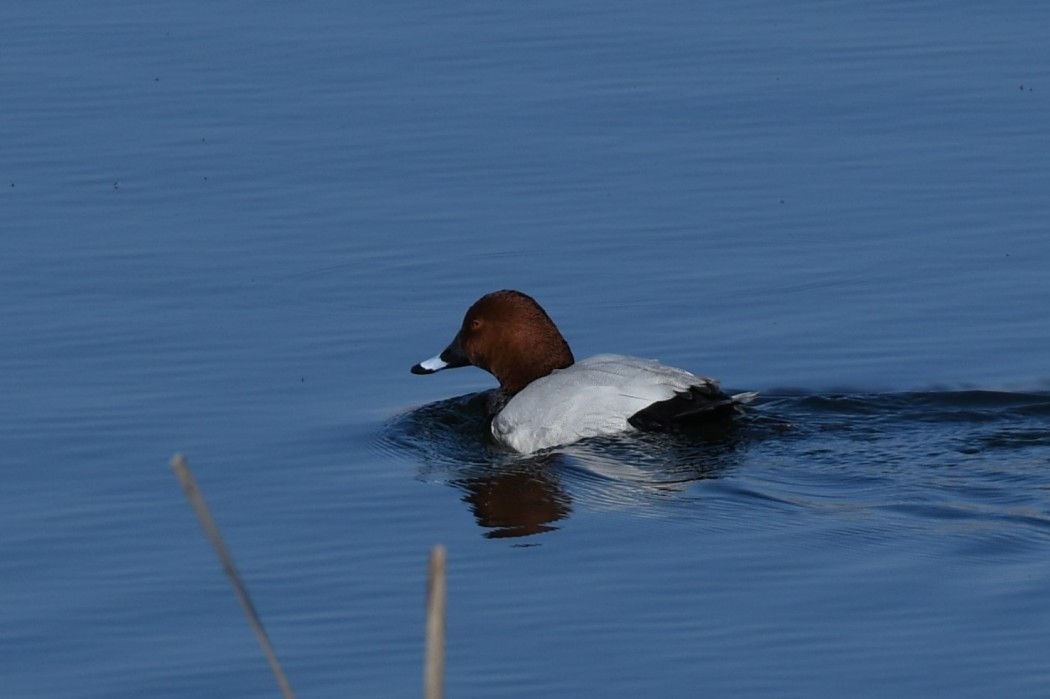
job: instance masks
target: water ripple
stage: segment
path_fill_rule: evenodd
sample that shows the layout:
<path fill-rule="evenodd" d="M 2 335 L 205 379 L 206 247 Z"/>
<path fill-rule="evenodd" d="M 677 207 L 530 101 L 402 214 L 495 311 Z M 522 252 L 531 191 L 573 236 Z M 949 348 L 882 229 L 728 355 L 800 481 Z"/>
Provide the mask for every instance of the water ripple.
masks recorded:
<path fill-rule="evenodd" d="M 767 396 L 747 417 L 724 429 L 672 434 L 645 433 L 590 439 L 562 448 L 526 456 L 505 452 L 487 439 L 486 393 L 471 394 L 423 406 L 391 419 L 376 442 L 377 449 L 417 461 L 419 478 L 457 488 L 487 537 L 515 537 L 554 531 L 575 509 L 616 510 L 708 522 L 724 517 L 730 522 L 757 508 L 868 512 L 871 516 L 921 521 L 927 524 L 981 520 L 991 527 L 1013 524 L 1044 531 L 1050 511 L 1050 472 L 1043 468 L 1050 459 L 1050 395 L 961 390 L 959 392 Z"/>

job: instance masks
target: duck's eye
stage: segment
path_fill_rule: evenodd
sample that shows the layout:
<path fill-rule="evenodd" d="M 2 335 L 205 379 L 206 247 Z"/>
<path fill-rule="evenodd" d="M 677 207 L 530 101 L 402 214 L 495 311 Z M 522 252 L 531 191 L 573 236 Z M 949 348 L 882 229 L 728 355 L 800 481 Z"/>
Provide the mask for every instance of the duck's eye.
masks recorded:
<path fill-rule="evenodd" d="M 477 330 L 481 327 L 482 323 L 479 319 L 473 319 L 470 324 L 471 331 L 472 330 Z"/>

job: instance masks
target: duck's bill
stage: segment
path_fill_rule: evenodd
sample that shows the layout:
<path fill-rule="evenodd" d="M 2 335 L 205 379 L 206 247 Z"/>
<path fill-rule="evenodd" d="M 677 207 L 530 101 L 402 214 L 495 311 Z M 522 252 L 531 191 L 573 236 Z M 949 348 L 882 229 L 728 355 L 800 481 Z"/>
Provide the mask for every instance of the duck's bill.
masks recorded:
<path fill-rule="evenodd" d="M 411 373 L 423 375 L 434 373 L 445 369 L 462 367 L 471 364 L 463 353 L 457 336 L 449 346 L 438 355 L 417 364 L 411 367 Z"/>
<path fill-rule="evenodd" d="M 448 363 L 442 360 L 440 355 L 438 355 L 412 366 L 411 371 L 414 374 L 430 374 L 450 367 Z"/>

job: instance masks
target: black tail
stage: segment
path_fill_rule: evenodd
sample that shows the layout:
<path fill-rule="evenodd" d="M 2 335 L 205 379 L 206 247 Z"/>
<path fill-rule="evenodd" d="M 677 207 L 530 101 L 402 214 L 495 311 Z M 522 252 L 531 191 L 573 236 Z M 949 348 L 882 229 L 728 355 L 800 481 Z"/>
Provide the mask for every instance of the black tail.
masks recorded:
<path fill-rule="evenodd" d="M 744 412 L 741 405 L 749 402 L 756 397 L 757 393 L 726 394 L 714 383 L 691 386 L 688 391 L 676 393 L 674 397 L 651 405 L 628 418 L 628 422 L 637 429 L 648 431 L 665 431 L 685 428 L 717 421 L 729 419 Z"/>

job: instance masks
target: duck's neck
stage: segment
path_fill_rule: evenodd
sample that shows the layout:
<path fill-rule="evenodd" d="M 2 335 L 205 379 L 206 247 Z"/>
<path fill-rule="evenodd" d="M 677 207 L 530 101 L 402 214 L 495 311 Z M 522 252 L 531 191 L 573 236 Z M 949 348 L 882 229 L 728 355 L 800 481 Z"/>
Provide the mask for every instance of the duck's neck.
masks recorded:
<path fill-rule="evenodd" d="M 524 351 L 507 353 L 492 365 L 490 370 L 500 382 L 500 391 L 508 400 L 534 381 L 559 369 L 567 368 L 574 363 L 574 357 L 569 346 L 560 333 L 556 332 L 535 342 Z"/>

